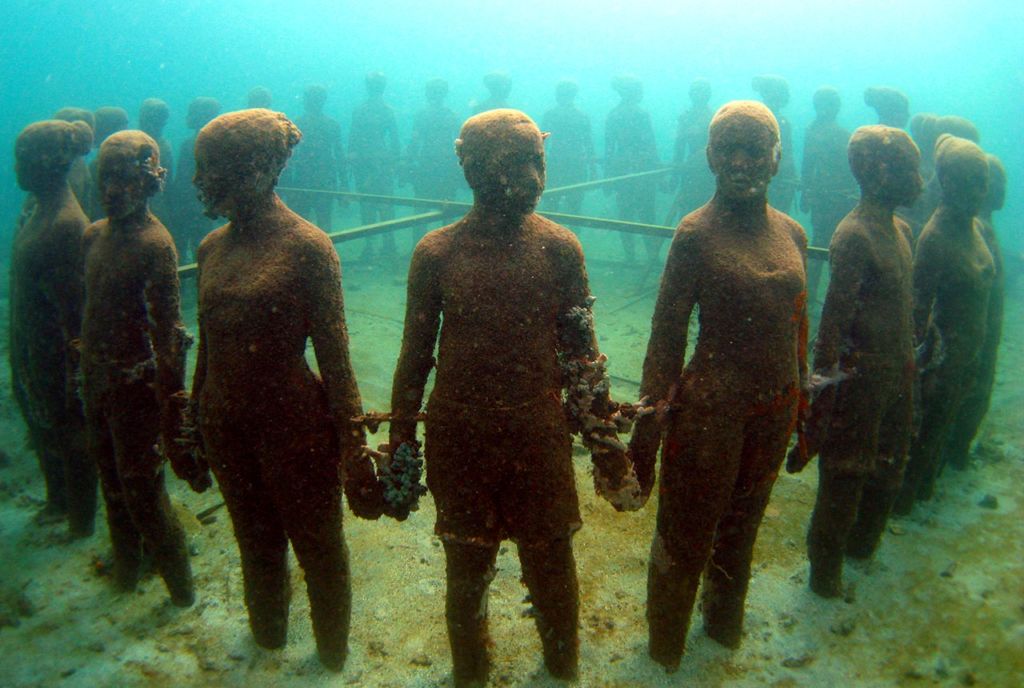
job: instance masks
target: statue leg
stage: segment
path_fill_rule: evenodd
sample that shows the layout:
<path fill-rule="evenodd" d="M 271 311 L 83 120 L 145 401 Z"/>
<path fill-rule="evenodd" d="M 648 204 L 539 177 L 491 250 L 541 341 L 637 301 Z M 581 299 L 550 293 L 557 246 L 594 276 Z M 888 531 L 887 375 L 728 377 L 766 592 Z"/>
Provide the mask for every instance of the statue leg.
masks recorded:
<path fill-rule="evenodd" d="M 519 555 L 522 567 L 523 580 L 527 587 L 536 612 L 535 621 L 542 641 L 546 668 L 556 678 L 567 680 L 576 677 L 578 669 L 578 601 L 579 595 L 571 537 L 567 537 L 552 541 L 540 543 L 519 543 Z"/>
<path fill-rule="evenodd" d="M 87 442 L 88 452 L 96 464 L 106 508 L 107 521 L 113 552 L 113 575 L 115 586 L 122 591 L 133 591 L 140 578 L 143 558 L 142 538 L 131 517 L 126 496 L 117 468 L 113 439 L 100 398 L 92 397 L 86 401 L 87 421 Z"/>
<path fill-rule="evenodd" d="M 851 530 L 856 519 L 865 481 L 864 477 L 837 469 L 831 465 L 833 457 L 824 450 L 819 458 L 819 479 L 817 496 L 807 536 L 808 557 L 810 561 L 810 589 L 823 598 L 835 598 L 842 595 L 842 574 L 844 550 L 850 538 Z"/>
<path fill-rule="evenodd" d="M 648 570 L 647 618 L 649 626 L 649 654 L 670 672 L 677 670 L 684 651 L 686 637 L 700 576 L 709 557 L 720 518 L 727 507 L 738 475 L 743 440 L 741 423 L 724 418 L 720 410 L 691 409 L 684 416 L 676 419 L 666 438 L 663 453 L 657 523 Z"/>
<path fill-rule="evenodd" d="M 287 541 L 285 530 L 271 496 L 260 475 L 257 457 L 252 455 L 241 441 L 234 447 L 211 447 L 210 434 L 206 431 L 208 457 L 230 515 L 241 556 L 245 601 L 249 616 L 249 623 L 256 643 L 263 648 L 276 649 L 284 646 L 287 638 L 287 625 L 290 594 L 287 564 Z"/>
<path fill-rule="evenodd" d="M 792 432 L 795 408 L 788 407 L 772 414 L 752 417 L 742 431 L 742 448 L 738 472 L 732 483 L 727 504 L 717 525 L 711 557 L 705 566 L 702 605 L 705 633 L 719 643 L 730 648 L 738 647 L 741 640 L 746 596 L 749 582 L 754 543 Z"/>
<path fill-rule="evenodd" d="M 466 688 L 485 685 L 490 668 L 488 624 L 487 619 L 487 590 L 495 574 L 494 564 L 497 555 L 498 545 L 463 544 L 445 541 L 447 590 L 446 595 L 446 617 L 453 664 L 453 677 L 456 688 Z"/>
<path fill-rule="evenodd" d="M 337 446 L 328 435 L 307 448 L 291 448 L 292 457 L 268 456 L 264 463 L 266 482 L 275 486 L 274 499 L 299 563 L 303 570 L 309 599 L 313 629 L 321 662 L 332 671 L 342 671 L 347 657 L 351 607 L 351 591 L 348 554 L 342 528 L 341 491 Z"/>
<path fill-rule="evenodd" d="M 70 533 L 73 538 L 87 537 L 93 534 L 95 526 L 98 476 L 95 462 L 87 451 L 84 422 L 81 418 L 76 418 L 64 434 L 63 444 L 64 448 L 63 467 L 68 520 Z"/>
<path fill-rule="evenodd" d="M 44 479 L 46 504 L 36 517 L 38 523 L 57 523 L 65 517 L 67 510 L 66 482 L 63 461 L 55 442 L 49 439 L 52 430 L 37 427 L 26 419 L 30 443 L 36 455 L 39 466 Z"/>
<path fill-rule="evenodd" d="M 154 562 L 169 591 L 173 603 L 178 606 L 190 606 L 195 598 L 191 568 L 183 529 L 171 505 L 165 486 L 163 459 L 154 447 L 158 441 L 159 413 L 150 380 L 141 380 L 120 388 L 112 396 L 114 403 L 109 416 L 116 463 L 125 501 L 135 527 L 152 553 Z"/>

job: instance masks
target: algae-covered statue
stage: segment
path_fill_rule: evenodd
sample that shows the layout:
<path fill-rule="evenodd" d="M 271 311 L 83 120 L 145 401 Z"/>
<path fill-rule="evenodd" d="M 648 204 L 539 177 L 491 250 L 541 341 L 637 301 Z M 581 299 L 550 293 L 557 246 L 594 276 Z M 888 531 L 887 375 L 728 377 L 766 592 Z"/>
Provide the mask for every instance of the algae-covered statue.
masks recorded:
<path fill-rule="evenodd" d="M 288 197 L 290 204 L 297 213 L 316 223 L 324 231 L 332 231 L 333 223 L 332 217 L 335 198 L 332 193 L 315 193 L 321 191 L 334 192 L 347 189 L 347 175 L 340 123 L 323 112 L 329 95 L 327 89 L 320 85 L 309 85 L 304 92 L 304 113 L 296 122 L 303 136 L 302 144 L 297 147 L 294 157 L 289 165 L 290 184 L 304 190 L 291 192 Z"/>
<path fill-rule="evenodd" d="M 129 119 L 127 111 L 120 107 L 114 106 L 103 106 L 94 111 L 93 145 L 97 152 L 105 139 L 111 135 L 128 127 Z M 98 181 L 98 156 L 93 158 L 89 164 L 89 168 L 91 184 L 89 198 L 84 210 L 91 220 L 97 220 L 103 217 L 105 212 Z"/>
<path fill-rule="evenodd" d="M 864 103 L 876 111 L 878 118 L 878 124 L 896 128 L 904 128 L 907 124 L 910 117 L 909 112 L 909 100 L 905 93 L 895 88 L 886 86 L 873 86 L 865 89 L 863 96 Z"/>
<path fill-rule="evenodd" d="M 197 198 L 192 182 L 195 169 L 194 149 L 197 135 L 201 128 L 219 114 L 221 106 L 218 100 L 210 97 L 196 97 L 189 103 L 186 119 L 186 125 L 193 133 L 181 143 L 178 152 L 176 169 L 173 178 L 173 185 L 167 191 L 167 203 L 173 215 L 171 229 L 180 256 L 192 258 L 200 241 L 213 226 L 211 219 L 205 217 L 203 207 Z"/>
<path fill-rule="evenodd" d="M 912 427 L 914 370 L 912 312 L 912 238 L 909 226 L 893 214 L 896 207 L 910 205 L 922 189 L 917 148 L 904 131 L 876 124 L 858 129 L 849 142 L 849 164 L 862 190 L 859 205 L 839 223 L 830 246 L 831 277 L 815 344 L 812 383 L 814 397 L 807 426 L 807 453 L 802 457 L 794 452 L 786 468 L 793 472 L 801 469 L 805 461 L 820 452 L 818 492 L 808 535 L 808 553 L 811 565 L 810 588 L 821 597 L 836 597 L 842 594 L 841 579 L 844 553 L 859 558 L 869 558 L 876 548 L 902 481 Z"/>
<path fill-rule="evenodd" d="M 82 394 L 84 400 L 89 454 L 96 463 L 100 476 L 114 556 L 114 582 L 121 590 L 132 591 L 144 572 L 144 548 L 150 553 L 175 605 L 190 606 L 194 600 L 193 582 L 184 532 L 170 503 L 164 483 L 164 460 L 169 456 L 174 471 L 200 491 L 209 485 L 208 473 L 176 449 L 181 413 L 174 396 L 183 391 L 186 353 L 190 340 L 180 318 L 176 252 L 169 232 L 149 210 L 148 201 L 162 189 L 164 175 L 157 141 L 141 131 L 122 131 L 107 137 L 100 149 L 98 169 L 101 201 L 108 217 L 87 227 L 83 242 L 86 296 L 81 336 Z M 163 456 L 157 446 L 162 438 Z"/>
<path fill-rule="evenodd" d="M 662 279 L 643 371 L 640 393 L 662 412 L 639 419 L 629 447 L 641 486 L 649 493 L 653 486 L 655 461 L 659 445 L 663 445 L 657 523 L 649 566 L 647 610 L 650 656 L 670 671 L 676 670 L 682 656 L 693 603 L 703 571 L 703 613 L 707 635 L 729 648 L 739 646 L 754 542 L 773 485 L 799 417 L 804 379 L 807 323 L 805 281 L 806 236 L 798 223 L 767 204 L 768 186 L 779 165 L 779 127 L 767 106 L 751 101 L 735 101 L 719 108 L 710 125 L 707 159 L 716 178 L 717 192 L 707 204 L 684 218 L 675 233 Z M 684 366 L 689 320 L 695 308 L 699 309 L 700 331 L 692 358 Z"/>
<path fill-rule="evenodd" d="M 319 657 L 327 668 L 340 671 L 346 661 L 351 601 L 348 558 L 343 536 L 341 498 L 343 478 L 358 475 L 375 487 L 372 464 L 360 454 L 365 433 L 353 419 L 361 413 L 361 403 L 349 356 L 338 257 L 327 234 L 287 208 L 274 191 L 278 178 L 301 134 L 283 114 L 255 108 L 222 115 L 205 126 L 197 136 L 195 182 L 208 212 L 227 217 L 230 222 L 208 234 L 198 249 L 198 296 L 199 346 L 188 422 L 226 500 L 241 554 L 246 605 L 255 642 L 263 648 L 281 648 L 286 642 L 290 592 L 287 559 L 289 541 L 304 572 Z M 303 355 L 311 339 L 321 375 L 312 373 Z"/>
<path fill-rule="evenodd" d="M 920 426 L 913 442 L 901 492 L 895 506 L 897 513 L 906 514 L 912 510 L 915 499 L 928 500 L 933 496 L 936 478 L 941 468 L 941 453 L 951 428 L 977 372 L 979 355 L 987 333 L 989 299 L 995 277 L 995 263 L 985 240 L 983 223 L 976 217 L 983 207 L 988 191 L 989 168 L 985 154 L 974 142 L 944 133 L 937 141 L 935 152 L 936 175 L 942 191 L 941 202 L 922 232 L 916 247 L 914 263 L 914 322 L 921 390 L 920 405 Z"/>
<path fill-rule="evenodd" d="M 771 111 L 779 125 L 781 150 L 778 174 L 769 191 L 769 201 L 772 206 L 784 213 L 790 213 L 797 190 L 800 186 L 792 142 L 792 126 L 788 119 L 782 112 L 790 100 L 790 91 L 788 83 L 783 77 L 775 75 L 760 75 L 752 78 L 752 87 L 761 97 L 762 101 Z"/>
<path fill-rule="evenodd" d="M 812 246 L 827 248 L 838 224 L 856 204 L 855 184 L 847 158 L 847 147 L 851 134 L 836 122 L 841 104 L 839 91 L 826 85 L 815 92 L 813 98 L 816 118 L 806 129 L 803 153 L 800 210 L 810 213 L 812 229 Z M 823 265 L 821 261 L 813 261 L 808 268 L 808 296 L 810 302 L 815 302 Z"/>
<path fill-rule="evenodd" d="M 81 267 L 81 238 L 88 222 L 67 180 L 73 162 L 90 151 L 93 132 L 86 122 L 51 120 L 31 124 L 20 133 L 15 144 L 15 170 L 19 186 L 31 195 L 13 238 L 10 268 L 9 356 L 13 394 L 27 426 L 29 442 L 38 459 L 46 485 L 46 504 L 38 519 L 48 521 L 67 518 L 72 537 L 89 536 L 94 530 L 97 476 L 85 449 L 83 420 L 75 383 L 77 366 L 71 344 L 79 335 L 83 294 Z"/>
<path fill-rule="evenodd" d="M 944 461 L 956 469 L 964 469 L 968 466 L 970 446 L 988 410 L 995 381 L 997 356 L 1002 334 L 1005 294 L 1005 274 L 1001 247 L 993 222 L 992 214 L 1003 207 L 1006 190 L 1006 171 L 1000 160 L 995 155 L 988 155 L 989 169 L 989 191 L 978 218 L 982 221 L 981 231 L 994 261 L 995 276 L 988 304 L 988 320 L 977 364 L 977 371 L 950 432 L 944 450 Z"/>
<path fill-rule="evenodd" d="M 598 354 L 590 314 L 591 303 L 581 247 L 572 233 L 533 212 L 545 184 L 544 137 L 533 121 L 522 112 L 506 109 L 484 112 L 466 121 L 455 146 L 474 199 L 473 209 L 459 222 L 427 234 L 414 251 L 409 276 L 405 330 L 392 393 L 391 447 L 415 440 L 415 426 L 440 329 L 436 381 L 428 404 L 425 438 L 427 481 L 437 508 L 436 533 L 442 538 L 447 562 L 446 616 L 457 687 L 485 683 L 489 668 L 486 596 L 499 546 L 505 538 L 517 541 L 524 581 L 530 592 L 548 671 L 560 678 L 576 675 L 578 658 L 578 590 L 571 538 L 581 523 L 572 463 L 570 424 L 562 405 L 562 389 L 568 387 L 573 418 L 593 451 L 596 488 L 620 508 L 637 508 L 637 487 L 622 444 L 615 439 L 606 384 L 600 381 L 603 358 Z"/>

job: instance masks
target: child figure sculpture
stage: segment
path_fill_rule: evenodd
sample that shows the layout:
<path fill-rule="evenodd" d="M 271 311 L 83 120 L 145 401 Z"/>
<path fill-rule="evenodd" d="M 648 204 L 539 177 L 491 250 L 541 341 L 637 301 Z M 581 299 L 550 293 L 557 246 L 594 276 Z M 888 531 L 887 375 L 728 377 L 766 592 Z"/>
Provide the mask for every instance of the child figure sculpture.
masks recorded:
<path fill-rule="evenodd" d="M 415 425 L 440 328 L 436 381 L 427 409 L 426 442 L 427 484 L 438 508 L 435 530 L 443 541 L 447 564 L 446 612 L 456 686 L 482 685 L 489 671 L 486 595 L 501 541 L 515 539 L 543 645 L 546 668 L 563 679 L 576 675 L 578 656 L 578 591 L 571 537 L 581 524 L 572 464 L 570 430 L 561 401 L 564 369 L 601 365 L 589 319 L 590 299 L 581 246 L 570 231 L 533 213 L 545 183 L 543 135 L 526 114 L 508 109 L 483 112 L 465 122 L 455 148 L 474 195 L 474 206 L 461 221 L 428 234 L 415 248 L 410 269 L 404 337 L 393 385 L 391 447 L 415 439 Z M 621 508 L 637 508 L 624 449 L 614 441 L 614 431 L 603 427 L 584 433 L 593 443 L 597 489 Z M 595 417 L 609 412 L 607 391 L 594 387 L 589 398 Z"/>
<path fill-rule="evenodd" d="M 844 553 L 865 559 L 875 551 L 901 483 L 911 434 L 913 377 L 912 280 L 912 237 L 908 224 L 894 216 L 895 207 L 911 205 L 922 189 L 917 148 L 904 131 L 876 124 L 858 129 L 849 142 L 849 164 L 862 190 L 860 202 L 838 225 L 830 245 L 831 277 L 815 345 L 813 389 L 815 394 L 808 425 L 808 453 L 802 458 L 794 451 L 786 468 L 794 473 L 812 456 L 820 452 L 818 493 L 808 535 L 808 552 L 811 564 L 810 588 L 821 597 L 841 596 L 841 578 Z"/>
<path fill-rule="evenodd" d="M 178 451 L 176 440 L 182 414 L 174 396 L 184 390 L 185 354 L 191 341 L 180 319 L 177 256 L 170 234 L 149 209 L 148 200 L 162 189 L 165 170 L 160 166 L 159 143 L 141 131 L 121 131 L 110 136 L 101 146 L 98 164 L 100 198 L 107 217 L 88 227 L 84 239 L 86 296 L 81 339 L 82 375 L 89 451 L 99 469 L 113 548 L 115 583 L 123 590 L 133 590 L 143 571 L 143 544 L 148 548 L 176 606 L 190 606 L 194 598 L 192 576 L 183 530 L 171 506 L 164 484 L 163 457 L 156 446 L 160 438 L 175 472 L 200 492 L 209 485 L 208 472 Z"/>

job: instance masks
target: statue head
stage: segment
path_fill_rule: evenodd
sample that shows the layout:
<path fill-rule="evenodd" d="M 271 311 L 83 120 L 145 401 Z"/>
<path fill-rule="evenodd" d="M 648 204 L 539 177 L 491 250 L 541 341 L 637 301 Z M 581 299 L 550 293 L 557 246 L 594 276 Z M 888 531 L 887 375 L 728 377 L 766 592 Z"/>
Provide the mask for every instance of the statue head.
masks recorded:
<path fill-rule="evenodd" d="M 733 101 L 724 105 L 715 113 L 710 124 L 707 151 L 708 163 L 717 180 L 717 193 L 724 201 L 736 203 L 765 201 L 769 183 L 778 170 L 781 153 L 779 124 L 767 105 L 754 101 Z"/>
<path fill-rule="evenodd" d="M 522 112 L 510 109 L 497 109 L 478 114 L 465 121 L 456 144 L 456 153 L 477 204 L 506 215 L 524 215 L 533 211 L 544 189 L 545 179 L 544 135 L 532 119 Z"/>

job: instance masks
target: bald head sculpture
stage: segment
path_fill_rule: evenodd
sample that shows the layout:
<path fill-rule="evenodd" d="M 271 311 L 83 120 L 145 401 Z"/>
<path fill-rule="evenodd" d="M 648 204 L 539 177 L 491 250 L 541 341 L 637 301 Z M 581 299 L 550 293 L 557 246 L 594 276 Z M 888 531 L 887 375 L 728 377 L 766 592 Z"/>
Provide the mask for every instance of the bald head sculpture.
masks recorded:
<path fill-rule="evenodd" d="M 543 191 L 545 183 L 544 135 L 531 118 L 521 111 L 509 109 L 499 109 L 481 113 L 472 117 L 465 122 L 456 143 L 456 152 L 468 183 L 473 190 L 477 203 L 508 215 L 522 215 L 533 211 Z"/>

